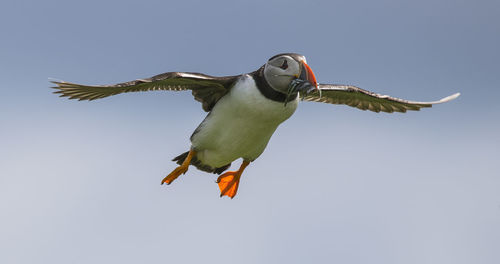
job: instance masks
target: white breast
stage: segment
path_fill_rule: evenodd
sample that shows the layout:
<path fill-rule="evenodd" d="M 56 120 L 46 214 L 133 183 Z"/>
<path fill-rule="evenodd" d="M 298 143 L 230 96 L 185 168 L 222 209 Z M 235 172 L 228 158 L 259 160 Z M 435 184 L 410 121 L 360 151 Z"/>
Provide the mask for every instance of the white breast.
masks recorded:
<path fill-rule="evenodd" d="M 270 138 L 278 126 L 292 115 L 296 109 L 298 104 L 298 98 L 288 103 L 285 108 L 283 103 L 273 101 L 264 97 L 258 89 L 252 77 L 248 75 L 243 75 L 237 82 L 227 95 L 220 99 L 204 121 L 200 125 L 191 139 L 193 147 L 197 150 L 197 158 L 204 164 L 214 167 L 221 167 L 239 158 L 243 158 L 252 161 L 256 159 L 264 150 Z"/>

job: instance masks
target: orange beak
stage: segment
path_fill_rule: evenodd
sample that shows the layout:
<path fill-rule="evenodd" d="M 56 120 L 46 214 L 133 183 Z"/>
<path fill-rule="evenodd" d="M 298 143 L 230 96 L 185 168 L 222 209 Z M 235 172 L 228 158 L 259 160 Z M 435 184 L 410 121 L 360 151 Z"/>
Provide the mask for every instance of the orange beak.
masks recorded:
<path fill-rule="evenodd" d="M 308 81 L 313 85 L 316 90 L 318 90 L 318 85 L 314 74 L 312 70 L 305 62 L 306 61 L 301 61 L 301 72 L 299 77 L 297 78 Z"/>

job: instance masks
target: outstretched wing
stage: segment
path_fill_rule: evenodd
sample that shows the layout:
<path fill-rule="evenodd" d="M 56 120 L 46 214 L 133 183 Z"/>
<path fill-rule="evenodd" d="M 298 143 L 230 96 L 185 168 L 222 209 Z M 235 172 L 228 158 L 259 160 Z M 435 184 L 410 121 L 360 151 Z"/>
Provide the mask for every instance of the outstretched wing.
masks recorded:
<path fill-rule="evenodd" d="M 458 97 L 460 93 L 453 94 L 438 101 L 428 102 L 423 102 L 409 101 L 375 93 L 353 86 L 347 85 L 325 84 L 319 84 L 319 91 L 314 91 L 304 97 L 304 100 L 308 101 L 321 102 L 335 104 L 343 104 L 358 108 L 362 110 L 368 110 L 376 112 L 386 112 L 390 113 L 395 112 L 405 112 L 408 110 L 420 110 L 420 108 L 428 107 L 432 107 L 433 104 L 438 104 L 450 101 Z"/>
<path fill-rule="evenodd" d="M 239 76 L 215 77 L 198 73 L 172 72 L 168 72 L 145 79 L 138 79 L 133 81 L 109 85 L 99 85 L 97 86 L 83 85 L 61 81 L 50 81 L 58 86 L 53 87 L 58 90 L 54 92 L 62 97 L 69 97 L 69 99 L 88 100 L 93 100 L 123 93 L 144 91 L 163 90 L 179 91 L 186 90 L 192 90 L 192 93 L 196 100 L 202 103 L 202 106 L 205 111 L 210 111 L 218 100 L 227 93 Z"/>

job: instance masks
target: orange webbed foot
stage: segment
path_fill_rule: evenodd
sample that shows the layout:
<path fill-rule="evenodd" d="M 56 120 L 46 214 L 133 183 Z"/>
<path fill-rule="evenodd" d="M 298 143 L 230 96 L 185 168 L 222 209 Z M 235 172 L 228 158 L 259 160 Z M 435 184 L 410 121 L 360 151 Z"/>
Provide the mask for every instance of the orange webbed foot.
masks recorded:
<path fill-rule="evenodd" d="M 218 177 L 217 181 L 219 188 L 221 192 L 220 197 L 225 196 L 227 196 L 231 198 L 231 199 L 236 195 L 239 184 L 239 179 L 240 181 L 241 174 L 238 174 L 238 171 L 230 171 L 225 173 Z"/>
<path fill-rule="evenodd" d="M 177 178 L 182 174 L 185 174 L 187 171 L 188 170 L 188 166 L 183 166 L 181 165 L 173 170 L 173 171 L 162 180 L 161 184 L 167 183 L 165 184 L 169 185 L 170 184 Z"/>
<path fill-rule="evenodd" d="M 223 174 L 219 176 L 216 182 L 218 183 L 219 188 L 221 192 L 220 197 L 225 196 L 229 196 L 232 200 L 237 193 L 238 188 L 241 175 L 246 167 L 251 162 L 245 161 L 244 161 L 240 167 L 238 171 L 230 171 Z"/>
<path fill-rule="evenodd" d="M 171 183 L 182 174 L 186 173 L 191 162 L 192 156 L 196 155 L 196 151 L 195 151 L 191 149 L 188 154 L 188 155 L 182 163 L 181 165 L 176 168 L 168 175 L 161 181 L 162 186 L 165 182 L 168 186 Z"/>

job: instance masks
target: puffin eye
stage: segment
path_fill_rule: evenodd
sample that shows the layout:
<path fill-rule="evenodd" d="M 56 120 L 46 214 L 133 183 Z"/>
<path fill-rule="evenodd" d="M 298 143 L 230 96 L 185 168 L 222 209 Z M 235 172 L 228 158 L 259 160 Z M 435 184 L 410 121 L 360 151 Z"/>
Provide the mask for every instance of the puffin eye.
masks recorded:
<path fill-rule="evenodd" d="M 286 70 L 288 68 L 288 64 L 286 58 L 283 62 L 283 63 L 280 67 L 281 69 Z"/>

